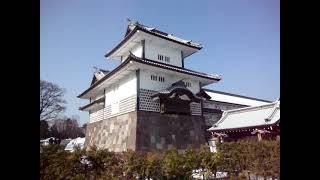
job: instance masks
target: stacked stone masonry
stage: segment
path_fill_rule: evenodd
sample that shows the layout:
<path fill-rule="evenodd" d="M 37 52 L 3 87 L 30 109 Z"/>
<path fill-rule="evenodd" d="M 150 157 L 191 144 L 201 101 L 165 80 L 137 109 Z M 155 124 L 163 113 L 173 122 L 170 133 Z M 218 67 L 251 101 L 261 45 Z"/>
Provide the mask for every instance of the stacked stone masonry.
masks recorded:
<path fill-rule="evenodd" d="M 180 151 L 182 151 L 189 147 L 192 148 L 198 148 L 201 144 L 205 144 L 205 126 L 204 119 L 200 116 L 177 115 L 169 114 L 162 114 L 154 112 L 141 111 L 128 113 L 100 121 L 88 124 L 86 134 L 85 147 L 88 148 L 91 146 L 95 145 L 99 148 L 106 149 L 117 152 L 124 151 L 130 149 L 140 151 L 164 151 L 172 148 L 176 148 Z"/>
<path fill-rule="evenodd" d="M 136 150 L 135 149 L 136 125 L 136 119 L 137 117 L 136 112 L 129 113 L 106 119 L 92 123 L 89 123 L 87 126 L 85 144 L 85 148 L 89 148 L 89 147 L 94 145 L 102 149 L 106 149 L 117 152 L 124 151 L 128 149 Z"/>
<path fill-rule="evenodd" d="M 162 151 L 170 149 L 175 147 L 180 151 L 182 151 L 189 147 L 192 148 L 199 148 L 201 144 L 205 144 L 205 126 L 204 119 L 200 116 L 177 115 L 171 114 L 163 114 L 151 112 L 140 111 L 138 112 L 136 144 L 137 150 L 142 151 Z"/>

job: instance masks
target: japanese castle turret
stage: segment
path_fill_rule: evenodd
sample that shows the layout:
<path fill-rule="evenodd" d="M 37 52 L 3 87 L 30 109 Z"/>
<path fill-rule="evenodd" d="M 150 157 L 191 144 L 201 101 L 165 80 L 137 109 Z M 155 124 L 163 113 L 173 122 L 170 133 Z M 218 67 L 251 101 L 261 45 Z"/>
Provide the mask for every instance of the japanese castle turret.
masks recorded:
<path fill-rule="evenodd" d="M 121 61 L 120 65 L 111 71 L 97 69 L 93 76 L 90 87 L 77 97 L 90 100 L 90 103 L 80 108 L 80 110 L 89 112 L 89 120 L 86 133 L 85 147 L 95 146 L 117 152 L 130 149 L 140 151 L 167 150 L 173 148 L 183 150 L 189 147 L 197 148 L 206 143 L 206 129 L 221 117 L 223 111 L 218 107 L 221 103 L 226 107 L 243 107 L 250 106 L 248 102 L 261 104 L 266 103 L 262 100 L 253 99 L 242 97 L 238 97 L 246 100 L 248 104 L 217 101 L 211 100 L 210 93 L 219 96 L 219 92 L 203 89 L 203 87 L 221 80 L 220 76 L 198 72 L 185 68 L 184 61 L 201 49 L 201 45 L 190 40 L 185 40 L 154 28 L 143 25 L 137 22 L 129 21 L 124 38 L 110 51 L 104 56 L 108 59 Z"/>

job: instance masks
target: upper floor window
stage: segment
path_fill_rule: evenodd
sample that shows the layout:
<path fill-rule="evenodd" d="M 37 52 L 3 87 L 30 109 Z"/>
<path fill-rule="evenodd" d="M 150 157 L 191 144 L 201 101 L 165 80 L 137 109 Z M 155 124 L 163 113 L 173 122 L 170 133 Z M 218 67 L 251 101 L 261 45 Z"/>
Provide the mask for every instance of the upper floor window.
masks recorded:
<path fill-rule="evenodd" d="M 155 75 L 151 75 L 150 79 L 151 77 L 151 81 L 152 79 L 154 81 L 165 82 L 165 78 L 160 76 L 159 77 Z"/>
<path fill-rule="evenodd" d="M 170 57 L 165 56 L 165 62 L 170 62 Z"/>
<path fill-rule="evenodd" d="M 158 54 L 158 60 L 163 61 L 163 55 Z"/>
<path fill-rule="evenodd" d="M 156 81 L 157 81 L 157 76 L 153 75 L 151 75 L 151 80 Z"/>
<path fill-rule="evenodd" d="M 160 82 L 164 82 L 165 80 L 165 78 L 164 77 L 160 77 L 159 75 L 159 80 Z"/>
<path fill-rule="evenodd" d="M 186 87 L 191 87 L 191 83 L 189 82 L 184 82 Z"/>

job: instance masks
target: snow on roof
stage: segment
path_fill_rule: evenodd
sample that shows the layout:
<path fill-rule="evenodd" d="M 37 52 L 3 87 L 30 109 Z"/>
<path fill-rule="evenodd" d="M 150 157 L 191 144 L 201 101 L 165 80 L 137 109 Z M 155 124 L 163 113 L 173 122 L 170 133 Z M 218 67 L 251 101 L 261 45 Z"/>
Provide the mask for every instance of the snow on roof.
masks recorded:
<path fill-rule="evenodd" d="M 159 62 L 149 59 L 145 58 L 141 58 L 136 56 L 132 54 L 131 53 L 129 57 L 131 57 L 138 61 L 143 62 L 147 64 L 159 66 L 167 69 L 174 70 L 182 72 L 185 72 L 193 75 L 202 76 L 208 78 L 213 78 L 217 80 L 221 80 L 222 79 L 221 75 L 215 74 L 207 74 L 200 72 L 199 72 L 184 68 L 172 65 Z"/>
<path fill-rule="evenodd" d="M 127 31 L 127 35 L 128 33 L 128 32 L 132 31 L 135 27 L 139 27 L 151 33 L 153 33 L 162 36 L 166 38 L 173 39 L 171 40 L 177 41 L 181 43 L 196 47 L 197 48 L 202 48 L 202 45 L 198 43 L 192 42 L 192 40 L 187 40 L 177 37 L 172 34 L 168 33 L 158 30 L 157 29 L 153 27 L 149 27 L 145 25 L 141 24 L 138 22 L 133 22 L 130 20 L 128 25 L 128 29 L 131 31 Z"/>
<path fill-rule="evenodd" d="M 280 119 L 280 101 L 275 101 L 277 102 L 270 103 L 265 105 L 250 107 L 241 108 L 227 111 L 224 112 L 220 120 L 209 129 L 208 128 L 209 131 L 222 130 L 229 129 L 233 129 L 258 126 L 269 125 L 277 123 Z"/>
<path fill-rule="evenodd" d="M 233 94 L 224 92 L 207 89 L 203 89 L 211 98 L 211 100 L 216 101 L 230 103 L 243 105 L 250 106 L 258 106 L 268 104 L 272 102 L 260 99 Z"/>
<path fill-rule="evenodd" d="M 99 68 L 98 67 L 94 73 L 94 77 L 95 76 L 97 80 L 99 80 L 104 77 L 104 76 L 110 72 L 111 71 L 104 70 Z"/>
<path fill-rule="evenodd" d="M 116 73 L 122 69 L 128 64 L 130 64 L 134 61 L 139 63 L 148 65 L 161 68 L 170 70 L 175 71 L 181 73 L 197 76 L 203 78 L 214 81 L 220 81 L 221 79 L 221 75 L 213 74 L 207 74 L 180 67 L 155 61 L 150 59 L 137 57 L 131 53 L 130 53 L 126 60 L 125 60 L 117 67 L 111 71 L 102 78 L 92 83 L 91 86 L 79 95 L 76 97 L 80 98 L 84 98 L 82 97 L 89 99 L 89 96 L 85 97 L 86 94 L 90 91 L 95 88 L 107 79 L 111 77 Z"/>

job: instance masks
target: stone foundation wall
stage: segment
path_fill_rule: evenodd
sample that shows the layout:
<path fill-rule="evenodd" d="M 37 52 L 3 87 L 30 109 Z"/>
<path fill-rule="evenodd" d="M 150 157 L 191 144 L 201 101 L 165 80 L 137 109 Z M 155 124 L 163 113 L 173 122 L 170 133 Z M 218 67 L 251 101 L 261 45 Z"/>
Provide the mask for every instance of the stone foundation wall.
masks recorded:
<path fill-rule="evenodd" d="M 95 145 L 99 148 L 106 149 L 117 152 L 124 151 L 128 149 L 135 150 L 136 146 L 136 133 L 137 115 L 137 111 L 113 117 L 99 121 L 87 124 L 85 144 L 85 148 Z"/>
<path fill-rule="evenodd" d="M 205 127 L 206 129 L 205 123 L 203 117 L 199 116 L 194 116 L 167 114 L 162 114 L 154 112 L 139 111 L 138 114 L 137 126 L 136 145 L 137 150 L 144 151 L 162 151 L 170 149 L 174 147 L 181 151 L 189 147 L 194 148 L 199 148 L 201 144 L 205 144 Z"/>
<path fill-rule="evenodd" d="M 177 115 L 173 114 L 161 114 L 156 112 L 136 111 L 88 124 L 86 131 L 85 148 L 95 145 L 99 148 L 117 152 L 125 151 L 129 149 L 141 151 L 164 151 L 175 147 L 178 151 L 182 151 L 189 147 L 192 148 L 199 148 L 201 144 L 206 144 L 205 137 L 206 128 L 204 118 L 200 116 Z"/>

